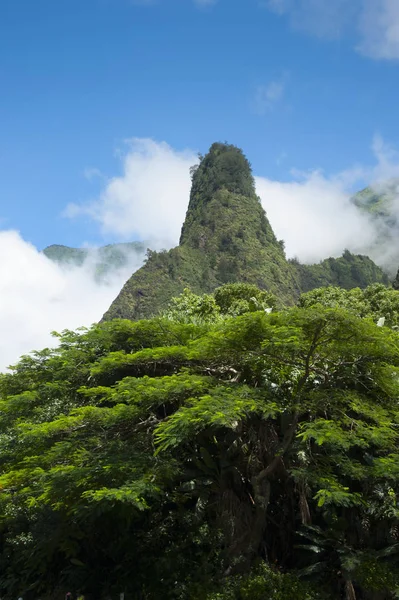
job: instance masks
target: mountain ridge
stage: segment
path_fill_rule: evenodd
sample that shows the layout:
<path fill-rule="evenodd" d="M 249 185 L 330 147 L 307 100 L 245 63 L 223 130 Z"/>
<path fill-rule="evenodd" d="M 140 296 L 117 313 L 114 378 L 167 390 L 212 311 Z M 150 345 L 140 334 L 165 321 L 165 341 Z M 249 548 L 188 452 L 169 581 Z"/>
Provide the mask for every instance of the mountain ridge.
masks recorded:
<path fill-rule="evenodd" d="M 85 262 L 91 260 L 94 266 L 95 277 L 97 281 L 102 281 L 116 269 L 127 268 L 132 258 L 136 255 L 138 259 L 144 256 L 147 246 L 147 242 L 128 242 L 126 243 L 116 243 L 98 247 L 76 248 L 58 244 L 53 244 L 43 249 L 42 253 L 48 258 L 59 265 L 66 268 L 82 267 Z"/>

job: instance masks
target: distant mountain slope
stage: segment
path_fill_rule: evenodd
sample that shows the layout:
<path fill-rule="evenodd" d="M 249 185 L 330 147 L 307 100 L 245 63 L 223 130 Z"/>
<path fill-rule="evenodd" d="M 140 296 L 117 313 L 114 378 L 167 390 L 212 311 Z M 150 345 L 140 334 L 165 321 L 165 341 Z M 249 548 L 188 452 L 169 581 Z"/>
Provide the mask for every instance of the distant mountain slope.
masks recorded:
<path fill-rule="evenodd" d="M 43 252 L 49 259 L 61 265 L 68 266 L 82 266 L 87 261 L 92 261 L 97 278 L 102 279 L 116 270 L 127 266 L 135 256 L 140 257 L 144 257 L 147 246 L 146 242 L 131 242 L 127 243 L 112 244 L 97 248 L 75 248 L 62 245 L 52 245 L 45 248 Z"/>
<path fill-rule="evenodd" d="M 352 254 L 346 250 L 340 258 L 328 258 L 318 264 L 310 265 L 301 265 L 299 262 L 291 261 L 295 267 L 299 276 L 299 285 L 302 292 L 306 292 L 316 288 L 329 286 L 330 285 L 350 289 L 357 287 L 364 288 L 373 283 L 380 283 L 389 284 L 389 277 L 367 256 L 357 255 Z"/>
<path fill-rule="evenodd" d="M 398 226 L 398 216 L 397 216 L 399 205 L 397 201 L 399 197 L 399 179 L 392 179 L 385 184 L 374 187 L 368 187 L 355 194 L 352 198 L 353 203 L 362 210 L 375 218 L 383 221 L 390 226 Z"/>
<path fill-rule="evenodd" d="M 209 152 L 193 170 L 193 178 L 189 204 L 181 235 L 179 246 L 167 252 L 151 252 L 145 265 L 131 276 L 104 316 L 104 320 L 119 318 L 137 319 L 153 315 L 164 309 L 171 298 L 182 292 L 185 287 L 189 287 L 196 293 L 210 292 L 224 283 L 242 282 L 255 284 L 274 293 L 283 304 L 292 304 L 301 292 L 320 285 L 337 284 L 341 279 L 346 287 L 364 287 L 373 282 L 387 281 L 386 275 L 367 257 L 355 257 L 349 253 L 338 259 L 329 259 L 319 265 L 305 266 L 286 260 L 283 242 L 277 240 L 255 191 L 254 181 L 249 162 L 239 148 L 228 144 L 214 143 Z"/>
<path fill-rule="evenodd" d="M 368 215 L 375 231 L 375 238 L 373 243 L 364 251 L 368 254 L 387 271 L 391 279 L 397 271 L 399 266 L 399 179 L 392 179 L 384 183 L 377 184 L 373 187 L 368 187 L 359 192 L 352 197 L 352 201 L 362 213 Z"/>

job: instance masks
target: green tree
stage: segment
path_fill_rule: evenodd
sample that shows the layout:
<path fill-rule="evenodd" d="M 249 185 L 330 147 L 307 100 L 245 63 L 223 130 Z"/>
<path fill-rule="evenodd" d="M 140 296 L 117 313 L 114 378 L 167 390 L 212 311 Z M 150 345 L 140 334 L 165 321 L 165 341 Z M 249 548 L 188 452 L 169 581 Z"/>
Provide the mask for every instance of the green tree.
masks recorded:
<path fill-rule="evenodd" d="M 122 592 L 137 600 L 192 598 L 196 600 L 271 598 L 283 600 L 290 594 L 301 600 L 348 598 L 394 598 L 399 582 L 396 560 L 398 543 L 399 446 L 398 442 L 399 348 L 397 332 L 341 308 L 326 307 L 316 304 L 268 314 L 265 309 L 211 321 L 162 318 L 136 322 L 117 320 L 75 332 L 65 331 L 59 337 L 59 346 L 23 357 L 10 374 L 0 376 L 0 590 L 3 597 L 62 597 L 66 587 L 99 598 Z M 220 307 L 216 298 L 203 300 L 203 306 Z M 188 291 L 180 301 L 193 305 Z"/>
<path fill-rule="evenodd" d="M 172 299 L 164 314 L 167 319 L 182 323 L 216 323 L 222 319 L 251 312 L 263 311 L 270 312 L 277 304 L 277 299 L 272 293 L 261 290 L 252 284 L 226 284 L 216 289 L 213 295 L 208 294 L 200 295 L 194 294 L 190 289 L 186 288 L 181 295 Z"/>
<path fill-rule="evenodd" d="M 372 319 L 376 322 L 383 318 L 385 325 L 392 327 L 399 327 L 399 293 L 396 289 L 388 288 L 382 284 L 375 283 L 362 290 L 358 288 L 347 290 L 337 287 L 333 287 L 319 288 L 303 294 L 299 297 L 298 305 L 305 308 L 319 305 L 332 308 L 342 308 L 362 318 L 366 317 Z"/>

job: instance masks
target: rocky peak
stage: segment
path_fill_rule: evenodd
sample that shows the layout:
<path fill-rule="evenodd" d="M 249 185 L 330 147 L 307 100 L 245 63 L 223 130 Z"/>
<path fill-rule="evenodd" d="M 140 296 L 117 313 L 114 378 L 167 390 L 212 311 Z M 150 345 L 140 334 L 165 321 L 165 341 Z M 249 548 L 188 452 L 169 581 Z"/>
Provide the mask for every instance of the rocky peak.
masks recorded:
<path fill-rule="evenodd" d="M 210 203 L 216 198 L 224 204 L 229 195 L 242 196 L 252 199 L 255 204 L 259 204 L 259 200 L 256 195 L 255 186 L 250 164 L 241 149 L 233 145 L 218 143 L 214 143 L 207 154 L 203 157 L 200 156 L 200 163 L 192 168 L 192 185 L 187 213 L 182 229 L 180 244 L 189 244 L 197 247 L 202 236 L 198 237 L 198 228 L 205 223 L 209 222 L 209 215 Z"/>

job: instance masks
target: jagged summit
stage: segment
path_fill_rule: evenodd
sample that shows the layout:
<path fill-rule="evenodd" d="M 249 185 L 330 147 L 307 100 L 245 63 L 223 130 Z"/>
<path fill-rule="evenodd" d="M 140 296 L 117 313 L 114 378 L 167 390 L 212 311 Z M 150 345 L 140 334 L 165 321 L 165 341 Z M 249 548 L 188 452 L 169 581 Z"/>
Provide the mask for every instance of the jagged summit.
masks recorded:
<path fill-rule="evenodd" d="M 210 293 L 223 284 L 236 282 L 251 283 L 274 293 L 283 303 L 292 304 L 301 291 L 309 288 L 309 283 L 318 280 L 320 273 L 308 271 L 308 267 L 286 260 L 283 242 L 277 240 L 256 192 L 250 164 L 241 149 L 229 144 L 215 143 L 197 165 L 191 169 L 192 185 L 187 213 L 182 229 L 179 246 L 167 252 L 149 252 L 146 264 L 129 279 L 105 315 L 103 319 L 124 318 L 136 319 L 154 315 L 165 309 L 171 298 L 181 293 L 185 287 L 190 287 L 195 293 Z M 367 267 L 367 283 L 383 280 L 384 274 L 370 261 L 373 267 L 361 260 L 358 265 L 363 272 Z M 331 273 L 337 278 L 333 265 L 342 270 L 342 260 L 346 266 L 347 260 L 343 258 L 329 267 Z M 359 285 L 356 278 L 348 276 L 345 281 L 350 288 Z M 350 274 L 354 269 L 352 264 L 348 269 Z M 330 276 L 326 276 L 327 284 Z"/>

